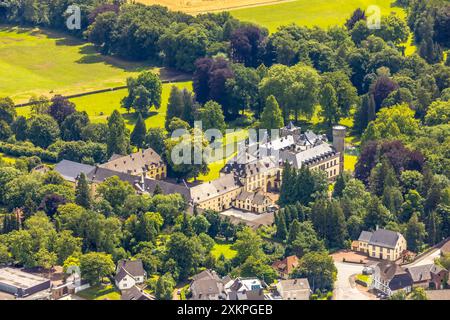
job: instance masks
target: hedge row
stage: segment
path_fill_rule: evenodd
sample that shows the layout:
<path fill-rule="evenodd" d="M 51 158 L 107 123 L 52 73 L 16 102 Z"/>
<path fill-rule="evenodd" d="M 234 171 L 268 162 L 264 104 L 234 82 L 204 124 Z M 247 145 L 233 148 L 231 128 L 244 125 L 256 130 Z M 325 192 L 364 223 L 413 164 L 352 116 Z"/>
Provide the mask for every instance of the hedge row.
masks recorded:
<path fill-rule="evenodd" d="M 58 154 L 32 145 L 27 143 L 25 144 L 15 144 L 4 142 L 0 142 L 0 152 L 1 152 L 9 156 L 18 157 L 24 156 L 28 157 L 35 156 L 39 157 L 42 161 L 56 163 L 58 160 Z"/>

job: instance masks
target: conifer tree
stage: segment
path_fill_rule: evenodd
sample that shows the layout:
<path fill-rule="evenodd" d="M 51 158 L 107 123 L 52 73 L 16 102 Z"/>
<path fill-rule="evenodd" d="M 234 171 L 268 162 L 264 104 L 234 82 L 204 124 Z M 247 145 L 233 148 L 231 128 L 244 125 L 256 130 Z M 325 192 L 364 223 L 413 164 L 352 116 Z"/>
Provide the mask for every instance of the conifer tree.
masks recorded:
<path fill-rule="evenodd" d="M 112 114 L 108 120 L 108 127 L 107 148 L 107 152 L 108 156 L 112 156 L 114 154 L 125 155 L 129 153 L 130 149 L 130 142 L 129 131 L 126 127 L 125 122 L 121 114 L 115 109 Z"/>
<path fill-rule="evenodd" d="M 139 113 L 137 121 L 134 129 L 131 135 L 130 139 L 132 144 L 137 147 L 139 148 L 143 148 L 144 143 L 147 131 L 145 122 L 141 114 Z"/>
<path fill-rule="evenodd" d="M 166 115 L 165 126 L 167 130 L 169 129 L 169 125 L 172 119 L 176 117 L 182 119 L 182 118 L 184 111 L 184 99 L 183 94 L 176 86 L 172 86 L 171 90 L 167 107 L 167 111 Z"/>
<path fill-rule="evenodd" d="M 81 174 L 78 180 L 75 192 L 76 197 L 75 202 L 78 205 L 87 209 L 91 208 L 92 200 L 92 198 L 90 188 L 85 173 L 81 173 Z"/>
<path fill-rule="evenodd" d="M 282 112 L 276 99 L 273 95 L 272 95 L 267 98 L 266 102 L 265 107 L 261 115 L 261 129 L 271 130 L 272 129 L 278 129 L 284 127 L 284 122 Z"/>

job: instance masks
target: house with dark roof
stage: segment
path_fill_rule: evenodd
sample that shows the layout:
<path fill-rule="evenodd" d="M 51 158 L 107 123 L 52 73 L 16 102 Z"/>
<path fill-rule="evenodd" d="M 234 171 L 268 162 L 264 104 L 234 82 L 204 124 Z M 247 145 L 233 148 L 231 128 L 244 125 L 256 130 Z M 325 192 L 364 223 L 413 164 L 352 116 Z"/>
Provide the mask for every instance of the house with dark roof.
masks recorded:
<path fill-rule="evenodd" d="M 130 287 L 132 288 L 122 290 L 121 293 L 121 300 L 132 301 L 134 301 L 155 300 L 155 297 L 152 296 L 136 286 Z"/>
<path fill-rule="evenodd" d="M 395 261 L 401 258 L 402 254 L 407 248 L 407 244 L 405 239 L 401 233 L 383 229 L 379 229 L 373 232 L 362 231 L 357 241 L 352 242 L 352 249 L 355 251 L 366 253 L 369 257 L 379 259 Z"/>
<path fill-rule="evenodd" d="M 220 278 L 215 271 L 209 270 L 205 270 L 200 273 L 192 277 L 192 281 L 190 287 L 191 300 L 226 300 L 227 296 L 225 290 L 225 285 L 232 280 L 228 277 Z"/>
<path fill-rule="evenodd" d="M 275 261 L 272 265 L 272 269 L 273 267 L 278 273 L 281 279 L 288 279 L 290 274 L 291 274 L 298 265 L 299 263 L 299 259 L 294 254 L 293 256 L 289 256 L 282 260 Z"/>
<path fill-rule="evenodd" d="M 144 176 L 137 176 L 131 175 L 127 173 L 118 172 L 108 169 L 100 167 L 94 167 L 96 168 L 87 175 L 88 179 L 93 186 L 94 192 L 97 185 L 103 182 L 107 179 L 116 176 L 121 180 L 130 183 L 135 189 L 137 193 L 144 194 L 153 194 L 156 188 L 159 187 L 163 194 L 172 194 L 176 193 L 180 194 L 185 198 L 187 202 L 191 201 L 191 194 L 190 189 L 187 185 L 183 184 L 177 184 L 166 181 L 145 178 Z"/>
<path fill-rule="evenodd" d="M 422 265 L 406 268 L 405 270 L 410 273 L 413 281 L 413 287 L 421 287 L 425 289 L 444 289 L 447 283 L 448 279 L 449 272 L 442 267 L 435 264 L 428 264 L 426 265 Z"/>
<path fill-rule="evenodd" d="M 116 270 L 115 281 L 116 286 L 121 290 L 127 290 L 138 284 L 143 284 L 147 278 L 147 274 L 143 267 L 142 260 L 139 259 L 135 260 L 119 260 Z"/>
<path fill-rule="evenodd" d="M 389 296 L 398 291 L 403 290 L 407 293 L 411 292 L 413 285 L 413 280 L 409 272 L 408 272 L 402 268 L 394 262 L 390 261 L 382 261 L 377 264 L 373 267 L 374 271 L 372 277 L 371 289 L 375 289 Z"/>

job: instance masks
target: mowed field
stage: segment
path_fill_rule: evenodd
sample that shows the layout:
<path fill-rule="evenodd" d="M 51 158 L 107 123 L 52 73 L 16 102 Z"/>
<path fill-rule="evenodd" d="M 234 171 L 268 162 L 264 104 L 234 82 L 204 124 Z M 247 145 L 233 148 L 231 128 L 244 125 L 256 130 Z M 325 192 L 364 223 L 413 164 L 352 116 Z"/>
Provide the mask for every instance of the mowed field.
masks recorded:
<path fill-rule="evenodd" d="M 376 5 L 380 7 L 382 15 L 387 15 L 393 12 L 404 18 L 406 14 L 403 9 L 391 6 L 394 1 L 390 0 L 313 0 L 297 0 L 279 4 L 267 5 L 249 8 L 238 9 L 231 11 L 232 15 L 241 20 L 252 22 L 265 26 L 271 32 L 275 32 L 279 26 L 295 23 L 299 25 L 326 27 L 334 25 L 342 25 L 350 16 L 356 8 L 367 9 L 369 5 Z"/>
<path fill-rule="evenodd" d="M 92 122 L 106 122 L 110 114 L 116 109 L 123 114 L 128 128 L 132 130 L 137 119 L 137 118 L 134 112 L 127 113 L 125 109 L 121 108 L 121 101 L 127 94 L 128 90 L 124 89 L 115 91 L 96 94 L 70 99 L 75 104 L 78 111 L 86 111 L 88 114 Z M 162 101 L 161 107 L 157 110 L 152 108 L 149 115 L 146 119 L 147 128 L 164 127 L 168 101 L 171 87 L 174 85 L 181 89 L 185 89 L 192 90 L 192 82 L 179 82 L 181 83 L 167 84 L 163 84 Z M 21 107 L 17 109 L 18 115 L 29 116 L 31 112 L 31 107 Z"/>
<path fill-rule="evenodd" d="M 0 25 L 0 96 L 10 96 L 16 103 L 27 102 L 32 95 L 45 95 L 50 97 L 56 94 L 67 95 L 124 85 L 127 77 L 132 76 L 145 69 L 153 69 L 150 65 L 128 62 L 112 57 L 106 57 L 97 53 L 92 45 L 74 38 L 51 31 L 26 28 L 14 28 Z"/>
<path fill-rule="evenodd" d="M 196 15 L 195 14 L 207 12 L 230 11 L 232 15 L 241 20 L 253 22 L 266 27 L 270 32 L 274 32 L 280 26 L 295 23 L 301 25 L 326 27 L 334 25 L 342 25 L 356 8 L 367 9 L 369 5 L 376 5 L 380 7 L 383 15 L 395 12 L 402 17 L 406 15 L 403 9 L 391 6 L 396 1 L 390 0 L 226 0 L 138 0 L 137 2 L 148 4 L 157 4 L 165 6 L 173 10 L 177 10 Z"/>

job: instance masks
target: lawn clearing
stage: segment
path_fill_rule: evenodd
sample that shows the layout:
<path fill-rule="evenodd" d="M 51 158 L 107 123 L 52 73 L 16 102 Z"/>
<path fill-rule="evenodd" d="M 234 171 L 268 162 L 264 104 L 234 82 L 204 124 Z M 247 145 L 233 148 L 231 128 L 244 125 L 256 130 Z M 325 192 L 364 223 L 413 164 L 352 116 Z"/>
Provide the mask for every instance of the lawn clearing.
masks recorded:
<path fill-rule="evenodd" d="M 132 130 L 137 119 L 135 112 L 128 113 L 125 109 L 120 107 L 121 101 L 128 93 L 126 89 L 114 91 L 90 95 L 71 99 L 72 102 L 75 103 L 78 111 L 86 111 L 88 114 L 92 122 L 106 122 L 111 113 L 116 109 L 123 114 L 128 128 Z M 171 88 L 174 85 L 181 89 L 185 89 L 192 90 L 192 82 L 179 82 L 181 83 L 167 84 L 163 84 L 162 103 L 160 109 L 156 110 L 152 108 L 149 116 L 146 120 L 147 129 L 157 127 L 164 128 L 168 101 Z M 17 109 L 17 115 L 30 116 L 31 107 L 21 107 Z"/>
<path fill-rule="evenodd" d="M 16 162 L 16 158 L 3 154 L 5 153 L 0 153 L 0 162 L 3 161 L 8 164 L 14 164 Z"/>
<path fill-rule="evenodd" d="M 253 22 L 266 27 L 270 32 L 274 32 L 280 26 L 295 23 L 299 25 L 312 26 L 317 26 L 325 28 L 334 25 L 342 25 L 350 16 L 354 10 L 358 8 L 365 9 L 370 5 L 378 5 L 381 9 L 383 15 L 387 15 L 393 11 L 404 18 L 406 14 L 402 8 L 390 7 L 394 1 L 390 0 L 336 0 L 332 1 L 326 0 L 317 0 L 313 1 L 307 0 L 297 0 L 291 2 L 240 9 L 230 11 L 235 18 L 246 21 Z"/>
<path fill-rule="evenodd" d="M 353 155 L 345 154 L 344 157 L 344 169 L 345 171 L 354 172 L 357 160 L 358 159 L 357 156 Z"/>
<path fill-rule="evenodd" d="M 216 243 L 213 248 L 211 252 L 213 256 L 217 259 L 223 254 L 226 259 L 232 259 L 236 256 L 237 252 L 231 248 L 232 246 L 232 244 L 222 243 Z"/>
<path fill-rule="evenodd" d="M 93 45 L 72 37 L 56 32 L 42 29 L 22 28 L 7 26 L 0 26 L 0 80 L 0 96 L 9 96 L 17 103 L 27 102 L 32 95 L 45 95 L 50 97 L 56 94 L 67 95 L 125 85 L 127 77 L 138 75 L 140 71 L 154 69 L 150 63 L 135 63 L 108 56 L 103 56 L 97 53 Z"/>
<path fill-rule="evenodd" d="M 112 285 L 102 286 L 104 285 L 97 285 L 77 293 L 77 295 L 81 297 L 82 298 L 89 300 L 120 300 L 121 296 L 118 290 Z"/>

